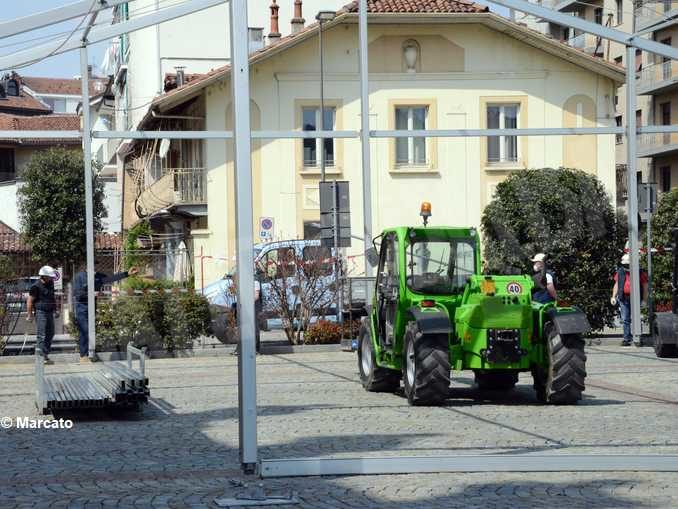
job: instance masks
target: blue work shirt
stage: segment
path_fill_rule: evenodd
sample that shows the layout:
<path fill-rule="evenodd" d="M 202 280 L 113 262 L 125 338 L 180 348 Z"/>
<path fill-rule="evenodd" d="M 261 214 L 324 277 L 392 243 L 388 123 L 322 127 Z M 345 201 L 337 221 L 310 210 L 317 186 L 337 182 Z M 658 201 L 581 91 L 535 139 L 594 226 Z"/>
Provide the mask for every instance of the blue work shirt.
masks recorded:
<path fill-rule="evenodd" d="M 86 271 L 81 271 L 76 274 L 73 283 L 73 296 L 76 303 L 87 305 L 87 275 Z M 124 279 L 128 277 L 128 272 L 122 272 L 109 276 L 103 273 L 96 272 L 94 277 L 95 281 L 95 291 L 99 292 L 104 285 L 109 284 Z"/>

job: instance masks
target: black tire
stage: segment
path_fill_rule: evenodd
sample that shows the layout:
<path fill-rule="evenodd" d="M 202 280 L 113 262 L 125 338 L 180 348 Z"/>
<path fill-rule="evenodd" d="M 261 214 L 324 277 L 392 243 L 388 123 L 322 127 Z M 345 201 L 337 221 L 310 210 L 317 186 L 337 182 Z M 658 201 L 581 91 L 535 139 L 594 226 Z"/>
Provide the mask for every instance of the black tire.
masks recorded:
<path fill-rule="evenodd" d="M 543 403 L 554 404 L 574 404 L 581 399 L 585 386 L 586 369 L 585 371 L 586 356 L 584 352 L 584 339 L 578 334 L 560 336 L 553 326 L 546 326 L 546 342 L 548 366 L 544 368 L 537 366 L 533 367 L 534 387 L 537 393 L 538 400 Z"/>
<path fill-rule="evenodd" d="M 518 380 L 518 373 L 509 373 L 475 372 L 475 382 L 480 390 L 499 391 L 509 391 L 514 388 Z"/>
<path fill-rule="evenodd" d="M 678 357 L 678 350 L 677 345 L 673 344 L 664 344 L 659 341 L 655 337 L 654 349 L 655 353 L 658 358 L 673 358 Z"/>
<path fill-rule="evenodd" d="M 403 352 L 403 375 L 405 394 L 410 405 L 418 405 L 433 406 L 442 404 L 447 398 L 449 394 L 450 378 L 450 368 L 448 338 L 446 334 L 422 334 L 418 329 L 415 323 L 411 322 L 407 327 L 405 336 Z"/>
<path fill-rule="evenodd" d="M 358 364 L 361 382 L 365 390 L 372 392 L 395 392 L 400 386 L 400 372 L 386 368 L 380 367 L 377 364 L 370 331 L 369 322 L 365 322 L 360 326 L 358 349 Z"/>
<path fill-rule="evenodd" d="M 678 357 L 678 345 L 671 343 L 667 344 L 662 341 L 662 332 L 665 332 L 663 326 L 661 332 L 658 325 L 655 320 L 654 329 L 654 349 L 655 353 L 658 358 L 673 358 Z"/>

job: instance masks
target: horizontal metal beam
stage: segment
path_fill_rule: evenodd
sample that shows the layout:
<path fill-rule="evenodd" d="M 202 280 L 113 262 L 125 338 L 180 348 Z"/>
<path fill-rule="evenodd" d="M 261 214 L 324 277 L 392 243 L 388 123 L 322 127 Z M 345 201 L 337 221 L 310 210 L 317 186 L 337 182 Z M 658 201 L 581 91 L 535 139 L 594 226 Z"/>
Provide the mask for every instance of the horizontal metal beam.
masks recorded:
<path fill-rule="evenodd" d="M 93 28 L 88 36 L 88 45 L 108 40 L 124 34 L 136 31 L 213 7 L 224 3 L 229 0 L 192 0 L 176 6 L 162 9 L 128 21 L 100 27 Z M 64 37 L 54 41 L 0 57 L 0 70 L 10 70 L 18 66 L 36 61 L 80 48 L 83 43 L 79 38 L 70 38 Z"/>
<path fill-rule="evenodd" d="M 586 21 L 581 18 L 566 14 L 523 0 L 489 0 L 489 2 L 532 15 L 550 22 L 566 27 L 570 27 L 580 31 L 590 33 L 627 46 L 632 46 L 652 53 L 674 59 L 678 59 L 678 48 L 673 47 L 618 30 L 606 27 L 590 21 Z"/>
<path fill-rule="evenodd" d="M 8 21 L 0 22 L 0 39 L 17 35 L 56 24 L 103 10 L 134 0 L 82 0 L 77 2 Z"/>
<path fill-rule="evenodd" d="M 453 473 L 484 472 L 636 472 L 678 472 L 678 456 L 664 455 L 591 455 L 553 454 L 549 455 L 470 455 L 448 456 L 404 456 L 382 457 L 340 458 L 325 457 L 272 460 L 261 460 L 260 473 L 262 477 L 290 477 L 299 476 L 400 474 L 448 472 Z"/>
<path fill-rule="evenodd" d="M 107 139 L 219 139 L 229 139 L 233 138 L 233 131 L 96 131 L 92 133 L 94 138 Z M 252 131 L 251 134 L 252 139 L 293 139 L 316 138 L 359 138 L 359 131 Z"/>
<path fill-rule="evenodd" d="M 638 134 L 652 133 L 673 133 L 678 132 L 678 125 L 674 124 L 675 125 L 667 125 L 661 126 L 655 125 L 639 127 L 637 129 Z"/>
<path fill-rule="evenodd" d="M 505 136 L 556 136 L 579 135 L 594 135 L 621 134 L 625 132 L 623 127 L 612 126 L 612 127 L 580 128 L 537 128 L 515 129 L 467 129 L 445 130 L 376 130 L 370 132 L 370 136 L 374 138 L 394 138 L 427 137 L 449 138 L 462 137 Z"/>
<path fill-rule="evenodd" d="M 392 138 L 415 137 L 446 138 L 496 136 L 552 136 L 624 134 L 624 127 L 613 127 L 587 128 L 538 128 L 516 129 L 478 129 L 391 131 L 381 130 L 369 131 L 370 138 Z M 138 139 L 143 140 L 166 139 L 233 139 L 233 131 L 92 131 L 92 137 L 100 139 Z M 280 139 L 330 138 L 352 139 L 359 138 L 359 131 L 251 131 L 252 139 Z M 77 131 L 0 131 L 0 139 L 33 139 L 37 138 L 52 139 L 79 139 L 83 135 Z M 678 133 L 678 124 L 665 126 L 646 126 L 638 128 L 638 133 Z"/>

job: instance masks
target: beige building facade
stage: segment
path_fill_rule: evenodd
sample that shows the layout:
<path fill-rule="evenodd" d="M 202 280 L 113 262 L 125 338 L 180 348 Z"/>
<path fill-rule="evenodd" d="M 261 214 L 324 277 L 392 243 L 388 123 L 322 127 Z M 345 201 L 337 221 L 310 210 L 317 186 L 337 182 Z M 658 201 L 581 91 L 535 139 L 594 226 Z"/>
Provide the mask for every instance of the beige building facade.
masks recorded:
<path fill-rule="evenodd" d="M 369 30 L 370 128 L 376 130 L 569 127 L 612 126 L 615 122 L 614 96 L 624 74 L 619 67 L 594 58 L 478 7 L 476 12 L 427 14 L 371 14 Z M 479 227 L 483 207 L 491 200 L 495 188 L 510 172 L 530 168 L 569 166 L 593 173 L 604 183 L 612 201 L 616 191 L 614 135 L 469 138 L 431 138 L 371 139 L 373 232 L 389 226 L 419 223 L 419 205 L 424 200 L 433 203 L 432 224 Z M 315 236 L 319 219 L 320 140 L 254 140 L 252 164 L 255 239 L 259 238 L 259 218 L 273 218 L 275 240 Z M 253 130 L 314 130 L 320 126 L 318 44 L 318 28 L 313 26 L 251 55 L 251 118 Z M 193 251 L 196 255 L 196 277 L 210 283 L 233 268 L 236 235 L 233 154 L 231 141 L 209 140 L 200 144 L 204 167 L 207 219 L 191 230 Z M 348 10 L 324 27 L 326 125 L 335 130 L 360 130 L 357 14 Z M 203 105 L 205 130 L 231 130 L 232 116 L 229 68 L 218 70 L 160 97 L 152 107 L 159 113 L 178 112 L 188 103 Z M 359 139 L 326 140 L 327 178 L 350 181 L 352 231 L 360 237 L 363 229 L 361 146 Z M 355 240 L 347 252 L 359 271 L 363 243 Z"/>

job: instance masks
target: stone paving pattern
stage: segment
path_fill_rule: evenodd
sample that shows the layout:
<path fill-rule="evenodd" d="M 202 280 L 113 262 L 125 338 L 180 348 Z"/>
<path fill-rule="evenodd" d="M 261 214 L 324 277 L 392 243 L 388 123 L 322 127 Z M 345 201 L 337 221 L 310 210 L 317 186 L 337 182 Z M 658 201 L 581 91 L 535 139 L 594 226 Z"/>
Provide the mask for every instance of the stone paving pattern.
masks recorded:
<path fill-rule="evenodd" d="M 678 507 L 678 474 L 644 473 L 443 474 L 336 477 L 258 480 L 240 475 L 237 445 L 237 357 L 150 360 L 147 364 L 152 400 L 141 413 L 77 415 L 73 430 L 0 430 L 0 509 L 19 507 L 214 507 L 215 497 L 235 497 L 260 484 L 268 494 L 296 492 L 302 504 L 288 507 L 327 508 L 577 507 Z M 473 387 L 471 373 L 455 374 L 447 405 L 437 408 L 411 408 L 401 395 L 366 393 L 358 382 L 356 354 L 337 352 L 258 356 L 259 449 L 263 458 L 306 457 L 324 455 L 341 456 L 449 454 L 537 454 L 547 452 L 562 454 L 678 454 L 678 360 L 657 359 L 651 349 L 591 346 L 587 347 L 589 376 L 584 400 L 578 406 L 554 407 L 536 404 L 530 375 L 522 375 L 517 389 L 503 397 L 480 392 Z M 33 367 L 29 364 L 0 364 L 0 416 L 38 416 L 34 404 Z M 83 371 L 91 368 L 68 364 L 47 365 L 46 374 Z"/>

